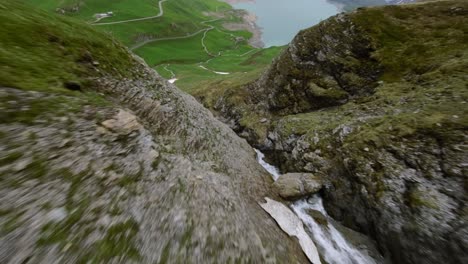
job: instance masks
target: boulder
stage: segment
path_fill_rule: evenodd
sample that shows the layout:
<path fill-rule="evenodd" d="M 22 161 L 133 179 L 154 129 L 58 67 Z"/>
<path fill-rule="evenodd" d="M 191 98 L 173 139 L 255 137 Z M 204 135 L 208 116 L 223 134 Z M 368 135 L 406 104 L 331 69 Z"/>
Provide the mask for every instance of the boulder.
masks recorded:
<path fill-rule="evenodd" d="M 102 126 L 109 130 L 118 134 L 125 135 L 129 135 L 131 132 L 140 130 L 142 128 L 141 124 L 137 120 L 136 116 L 124 110 L 120 109 L 118 113 L 112 119 L 106 120 L 101 123 Z"/>
<path fill-rule="evenodd" d="M 313 174 L 309 173 L 286 173 L 288 174 L 281 175 L 278 179 L 274 184 L 274 186 L 282 198 L 290 200 L 294 200 L 310 195 L 314 194 L 321 190 L 323 186 L 323 182 L 320 178 Z"/>

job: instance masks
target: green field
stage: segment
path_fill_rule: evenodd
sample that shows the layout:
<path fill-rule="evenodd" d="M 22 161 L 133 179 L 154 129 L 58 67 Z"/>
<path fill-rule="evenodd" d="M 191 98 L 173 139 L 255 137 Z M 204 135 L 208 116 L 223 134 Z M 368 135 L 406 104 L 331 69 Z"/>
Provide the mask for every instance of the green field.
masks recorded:
<path fill-rule="evenodd" d="M 239 23 L 243 18 L 226 3 L 218 0 L 167 0 L 162 2 L 163 14 L 158 17 L 160 10 L 158 0 L 57 0 L 21 0 L 28 3 L 51 12 L 63 13 L 68 16 L 82 20 L 96 28 L 105 32 L 123 43 L 166 78 L 178 78 L 176 84 L 181 88 L 191 93 L 196 93 L 197 89 L 205 89 L 209 83 L 228 79 L 237 80 L 241 76 L 246 74 L 253 77 L 252 72 L 258 75 L 282 49 L 275 47 L 268 49 L 257 49 L 249 45 L 247 40 L 253 35 L 249 31 L 230 31 L 223 27 L 224 23 L 230 22 Z M 94 14 L 113 12 L 113 16 L 104 18 L 98 21 Z M 225 72 L 230 74 L 218 74 L 214 72 Z M 128 21 L 134 19 L 138 21 Z"/>

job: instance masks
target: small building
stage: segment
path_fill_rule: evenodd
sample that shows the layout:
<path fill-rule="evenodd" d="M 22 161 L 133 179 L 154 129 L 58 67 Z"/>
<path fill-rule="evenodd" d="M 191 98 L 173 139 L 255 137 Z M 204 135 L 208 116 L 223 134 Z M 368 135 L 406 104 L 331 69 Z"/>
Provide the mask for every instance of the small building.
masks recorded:
<path fill-rule="evenodd" d="M 102 13 L 98 13 L 93 16 L 98 19 L 114 16 L 112 15 L 114 15 L 112 11 L 108 11 L 110 12 Z"/>

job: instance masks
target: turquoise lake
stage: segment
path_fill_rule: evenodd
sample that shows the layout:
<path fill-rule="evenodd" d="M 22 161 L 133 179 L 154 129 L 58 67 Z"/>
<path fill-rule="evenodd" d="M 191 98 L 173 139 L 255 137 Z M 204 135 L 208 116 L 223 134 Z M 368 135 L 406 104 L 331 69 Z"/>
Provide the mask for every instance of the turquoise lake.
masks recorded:
<path fill-rule="evenodd" d="M 336 6 L 324 0 L 255 0 L 255 2 L 238 3 L 233 5 L 236 9 L 244 9 L 258 16 L 257 25 L 262 28 L 262 39 L 266 47 L 286 45 L 291 41 L 298 31 L 312 26 L 327 18 L 340 12 Z"/>

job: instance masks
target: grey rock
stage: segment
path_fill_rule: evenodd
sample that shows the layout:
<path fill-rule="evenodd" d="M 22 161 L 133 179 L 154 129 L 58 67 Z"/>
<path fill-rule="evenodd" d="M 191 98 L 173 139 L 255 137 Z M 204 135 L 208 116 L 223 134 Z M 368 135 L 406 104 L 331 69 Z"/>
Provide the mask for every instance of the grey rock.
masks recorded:
<path fill-rule="evenodd" d="M 320 191 L 323 186 L 322 179 L 310 173 L 288 173 L 280 176 L 274 184 L 275 189 L 277 190 L 280 196 L 286 199 L 293 200 L 297 199 L 314 194 Z"/>
<path fill-rule="evenodd" d="M 13 169 L 15 172 L 19 172 L 25 169 L 32 161 L 32 159 L 30 158 L 26 158 L 18 161 L 14 164 Z"/>
<path fill-rule="evenodd" d="M 53 221 L 57 222 L 61 221 L 66 218 L 67 214 L 66 209 L 62 207 L 60 208 L 56 208 L 50 211 L 47 215 L 49 221 Z"/>
<path fill-rule="evenodd" d="M 144 263 L 158 263 L 163 257 L 170 263 L 183 259 L 196 263 L 223 263 L 235 259 L 245 262 L 307 263 L 307 259 L 296 240 L 290 239 L 258 205 L 263 197 L 272 195 L 271 178 L 257 162 L 253 149 L 227 126 L 216 119 L 192 97 L 181 92 L 144 64 L 137 64 L 130 72 L 138 70 L 147 74 L 144 79 L 139 75 L 125 79 L 113 76 L 97 78 L 96 92 L 106 94 L 101 99 L 113 101 L 108 106 L 94 105 L 85 97 L 94 95 L 73 96 L 1 87 L 0 100 L 10 98 L 25 106 L 36 104 L 45 98 L 58 102 L 50 112 L 46 108 L 36 119 L 44 122 L 16 123 L 0 123 L 1 158 L 12 152 L 28 153 L 34 163 L 34 170 L 21 169 L 26 163 L 8 173 L 2 173 L 11 168 L 11 164 L 1 164 L 2 180 L 0 195 L 2 197 L 0 223 L 15 223 L 0 236 L 0 263 L 50 263 L 59 262 L 72 263 L 89 256 L 103 257 L 97 250 L 104 239 L 117 230 L 124 239 L 113 240 L 115 247 L 128 249 L 115 258 L 104 261 L 114 263 L 133 263 L 135 254 Z M 37 240 L 51 236 L 60 232 L 59 241 L 50 246 L 38 247 Z M 63 112 L 71 122 L 51 122 L 45 116 L 53 117 Z M 68 111 L 69 105 L 87 105 L 74 111 Z M 6 105 L 5 111 L 16 111 L 16 106 Z M 44 208 L 61 208 L 48 213 Z M 22 131 L 31 131 L 36 136 L 32 137 Z M 48 159 L 52 154 L 57 156 L 53 159 Z"/>

